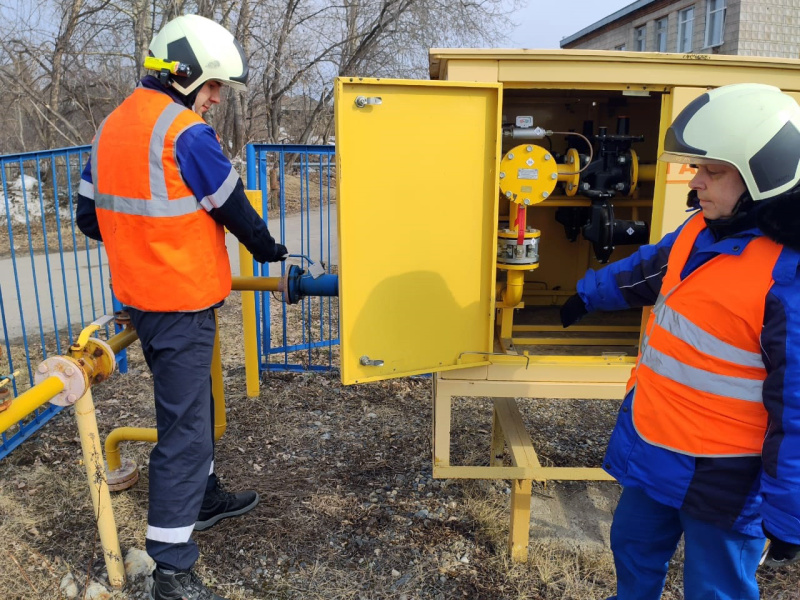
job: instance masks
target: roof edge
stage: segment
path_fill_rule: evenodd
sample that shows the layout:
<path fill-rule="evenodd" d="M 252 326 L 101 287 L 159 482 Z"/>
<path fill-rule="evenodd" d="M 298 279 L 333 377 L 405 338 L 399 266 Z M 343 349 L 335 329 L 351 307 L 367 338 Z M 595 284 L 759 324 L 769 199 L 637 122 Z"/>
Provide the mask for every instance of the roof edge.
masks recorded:
<path fill-rule="evenodd" d="M 633 13 L 647 6 L 656 2 L 658 0 L 638 0 L 625 7 L 571 35 L 561 39 L 559 46 L 563 49 L 565 45 L 573 42 L 587 35 L 592 32 Z"/>

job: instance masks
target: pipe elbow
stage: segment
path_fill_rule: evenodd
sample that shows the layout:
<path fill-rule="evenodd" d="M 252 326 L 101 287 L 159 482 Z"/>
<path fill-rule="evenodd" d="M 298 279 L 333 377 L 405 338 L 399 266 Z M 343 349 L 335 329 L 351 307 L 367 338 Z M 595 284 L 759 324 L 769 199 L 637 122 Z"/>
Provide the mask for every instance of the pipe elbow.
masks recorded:
<path fill-rule="evenodd" d="M 503 287 L 499 290 L 499 296 L 501 300 L 501 308 L 512 308 L 518 305 L 522 300 L 524 285 L 524 271 L 507 271 L 507 281 Z"/>

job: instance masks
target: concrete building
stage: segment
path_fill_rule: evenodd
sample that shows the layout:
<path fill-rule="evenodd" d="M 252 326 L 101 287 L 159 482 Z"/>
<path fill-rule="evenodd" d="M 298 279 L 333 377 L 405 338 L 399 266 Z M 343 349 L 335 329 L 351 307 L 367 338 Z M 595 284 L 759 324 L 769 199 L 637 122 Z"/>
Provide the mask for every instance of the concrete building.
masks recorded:
<path fill-rule="evenodd" d="M 617 50 L 703 54 L 721 54 L 792 58 L 800 58 L 800 0 L 638 0 L 603 19 L 561 40 L 561 48 Z"/>

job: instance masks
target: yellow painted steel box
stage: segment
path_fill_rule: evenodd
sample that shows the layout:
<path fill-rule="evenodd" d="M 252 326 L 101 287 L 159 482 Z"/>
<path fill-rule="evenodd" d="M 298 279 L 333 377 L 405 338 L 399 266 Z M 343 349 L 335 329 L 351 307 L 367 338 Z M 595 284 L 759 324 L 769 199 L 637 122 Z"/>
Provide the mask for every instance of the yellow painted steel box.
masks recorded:
<path fill-rule="evenodd" d="M 436 49 L 430 50 L 430 81 L 341 78 L 336 81 L 337 200 L 339 233 L 341 374 L 344 384 L 438 371 L 442 380 L 505 386 L 500 394 L 520 397 L 621 398 L 631 365 L 635 362 L 643 319 L 642 310 L 593 315 L 564 332 L 557 311 L 587 269 L 602 267 L 595 245 L 578 233 L 570 237 L 567 220 L 595 202 L 569 185 L 567 158 L 579 156 L 581 165 L 602 150 L 596 140 L 631 139 L 633 185 L 616 184 L 621 191 L 609 199 L 615 218 L 644 226 L 645 241 L 654 242 L 684 222 L 691 167 L 657 162 L 666 129 L 681 109 L 707 88 L 740 82 L 767 82 L 795 95 L 800 92 L 800 61 L 749 57 L 568 50 L 472 50 Z M 513 268 L 498 266 L 498 242 L 519 220 L 519 199 L 510 200 L 499 191 L 508 154 L 521 143 L 541 146 L 537 159 L 553 157 L 559 164 L 557 186 L 525 207 L 525 224 L 538 231 L 538 264 L 524 270 L 522 299 L 503 309 L 501 291 L 510 286 Z M 631 254 L 640 244 L 617 245 L 609 256 L 611 262 Z M 530 139 L 531 124 L 553 134 Z M 535 179 L 539 171 L 515 166 L 516 172 Z"/>

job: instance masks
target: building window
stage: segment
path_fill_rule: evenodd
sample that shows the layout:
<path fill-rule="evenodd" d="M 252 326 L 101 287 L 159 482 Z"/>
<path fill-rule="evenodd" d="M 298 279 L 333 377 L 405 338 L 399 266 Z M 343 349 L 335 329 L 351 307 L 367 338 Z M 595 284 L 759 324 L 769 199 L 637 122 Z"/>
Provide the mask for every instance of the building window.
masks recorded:
<path fill-rule="evenodd" d="M 693 26 L 694 8 L 691 7 L 678 12 L 678 29 L 677 52 L 691 52 L 692 48 Z"/>
<path fill-rule="evenodd" d="M 725 0 L 707 0 L 707 13 L 705 35 L 705 47 L 711 47 L 721 45 L 723 41 L 725 15 L 726 11 Z"/>
<path fill-rule="evenodd" d="M 667 52 L 667 34 L 668 18 L 664 17 L 656 21 L 656 52 Z"/>
<path fill-rule="evenodd" d="M 644 25 L 639 27 L 634 30 L 634 51 L 644 52 L 646 49 L 646 26 Z"/>
<path fill-rule="evenodd" d="M 626 49 L 626 44 L 622 44 L 615 47 L 614 50 L 619 51 L 625 51 Z"/>

